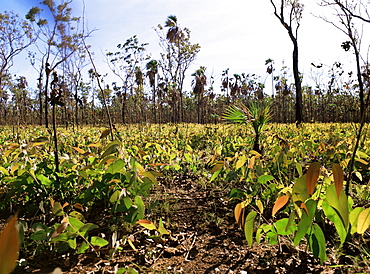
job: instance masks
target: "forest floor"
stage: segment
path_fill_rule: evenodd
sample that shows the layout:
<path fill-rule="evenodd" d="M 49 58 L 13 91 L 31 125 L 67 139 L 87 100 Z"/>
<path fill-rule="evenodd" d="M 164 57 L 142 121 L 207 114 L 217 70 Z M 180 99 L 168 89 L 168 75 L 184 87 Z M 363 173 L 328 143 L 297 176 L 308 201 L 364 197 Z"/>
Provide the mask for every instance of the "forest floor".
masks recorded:
<path fill-rule="evenodd" d="M 236 225 L 233 215 L 233 205 L 228 201 L 225 187 L 206 186 L 199 183 L 196 176 L 178 178 L 161 182 L 160 188 L 155 190 L 156 197 L 163 196 L 161 212 L 153 213 L 149 219 L 162 217 L 166 227 L 171 233 L 154 242 L 148 238 L 150 232 L 136 225 L 132 227 L 131 238 L 136 251 L 127 244 L 109 260 L 109 248 L 101 249 L 99 257 L 94 252 L 82 254 L 71 254 L 38 258 L 28 261 L 28 266 L 14 273 L 51 273 L 56 268 L 60 268 L 62 272 L 55 271 L 54 273 L 114 273 L 121 268 L 135 269 L 137 272 L 126 271 L 121 273 L 238 273 L 242 274 L 263 273 L 370 273 L 370 268 L 355 262 L 348 257 L 338 259 L 338 255 L 328 247 L 328 261 L 321 265 L 319 261 L 313 258 L 304 245 L 293 248 L 289 242 L 282 242 L 274 246 L 262 243 L 258 246 L 255 242 L 253 247 L 249 247 L 245 239 L 244 234 Z M 89 221 L 100 225 L 100 232 L 109 233 L 109 231 L 101 231 L 107 228 L 109 223 L 110 213 L 102 208 L 96 208 L 89 217 Z"/>

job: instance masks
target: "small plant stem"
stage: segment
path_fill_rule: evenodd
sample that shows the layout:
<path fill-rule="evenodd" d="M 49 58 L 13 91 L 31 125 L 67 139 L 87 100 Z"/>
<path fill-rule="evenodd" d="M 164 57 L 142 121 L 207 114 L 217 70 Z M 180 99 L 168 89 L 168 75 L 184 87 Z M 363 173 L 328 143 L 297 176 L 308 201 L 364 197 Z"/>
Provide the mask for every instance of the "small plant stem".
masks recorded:
<path fill-rule="evenodd" d="M 348 197 L 349 196 L 350 188 L 350 182 L 351 182 L 355 159 L 357 151 L 359 146 L 362 133 L 365 124 L 365 120 L 368 104 L 369 104 L 370 92 L 367 93 L 366 101 L 363 112 L 362 113 L 360 126 L 356 137 L 356 141 L 348 167 L 348 172 L 346 176 L 346 182 L 345 193 Z"/>
<path fill-rule="evenodd" d="M 54 149 L 55 166 L 56 178 L 56 182 L 59 183 L 59 177 L 57 173 L 59 173 L 59 166 L 58 147 L 58 140 L 57 136 L 56 119 L 56 108 L 55 103 L 52 107 L 52 119 L 53 131 Z"/>

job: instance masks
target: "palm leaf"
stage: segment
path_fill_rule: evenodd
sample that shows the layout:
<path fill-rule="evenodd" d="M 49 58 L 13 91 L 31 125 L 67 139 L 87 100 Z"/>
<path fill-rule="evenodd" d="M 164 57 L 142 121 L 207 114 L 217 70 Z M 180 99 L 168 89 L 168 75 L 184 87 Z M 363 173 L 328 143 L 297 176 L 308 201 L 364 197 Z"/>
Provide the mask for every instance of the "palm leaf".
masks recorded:
<path fill-rule="evenodd" d="M 238 105 L 240 106 L 229 106 L 224 112 L 222 116 L 223 119 L 234 123 L 247 123 L 252 121 L 250 113 L 248 109 L 242 104 Z"/>

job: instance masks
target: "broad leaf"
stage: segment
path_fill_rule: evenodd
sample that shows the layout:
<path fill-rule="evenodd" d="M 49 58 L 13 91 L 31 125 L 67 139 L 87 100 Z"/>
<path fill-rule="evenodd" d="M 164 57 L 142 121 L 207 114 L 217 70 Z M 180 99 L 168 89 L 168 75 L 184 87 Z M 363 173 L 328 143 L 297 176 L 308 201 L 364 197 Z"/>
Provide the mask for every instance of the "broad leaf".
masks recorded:
<path fill-rule="evenodd" d="M 272 210 L 272 216 L 275 216 L 276 212 L 280 210 L 283 206 L 284 207 L 289 200 L 290 197 L 288 195 L 284 195 L 284 196 L 279 197 L 275 203 Z"/>
<path fill-rule="evenodd" d="M 296 180 L 292 190 L 292 198 L 294 203 L 301 202 L 305 202 L 307 198 L 308 200 L 309 195 L 307 191 L 306 182 L 306 175 L 304 175 L 296 179 Z"/>
<path fill-rule="evenodd" d="M 245 236 L 248 243 L 250 247 L 252 246 L 253 242 L 253 235 L 254 221 L 257 214 L 255 211 L 251 211 L 247 216 L 244 227 Z"/>
<path fill-rule="evenodd" d="M 331 185 L 327 188 L 326 195 L 326 199 L 327 203 L 335 209 L 339 214 L 342 220 L 345 227 L 347 228 L 349 223 L 349 214 L 348 203 L 348 199 L 343 190 L 342 188 L 338 199 L 338 197 L 336 191 L 335 185 Z"/>
<path fill-rule="evenodd" d="M 288 224 L 290 222 L 288 218 L 284 218 L 282 219 L 281 219 L 276 222 L 275 221 L 275 226 L 278 234 L 281 235 L 289 235 L 293 233 L 297 228 L 297 226 L 293 223 Z"/>
<path fill-rule="evenodd" d="M 305 204 L 308 211 L 307 215 L 306 211 L 302 211 L 302 216 L 300 222 L 298 223 L 298 227 L 296 235 L 294 239 L 294 246 L 298 245 L 301 240 L 306 234 L 308 230 L 311 225 L 316 212 L 317 206 L 317 201 L 312 200 L 308 200 Z"/>
<path fill-rule="evenodd" d="M 333 222 L 338 234 L 342 245 L 345 241 L 347 236 L 347 230 L 342 221 L 336 210 L 335 210 L 329 205 L 328 205 L 326 201 L 323 201 L 322 203 L 322 207 L 325 214 L 328 219 L 332 222 Z"/>
<path fill-rule="evenodd" d="M 0 235 L 0 274 L 7 274 L 11 272 L 15 268 L 17 259 L 20 246 L 19 234 L 16 227 L 17 223 L 17 213 L 10 220 L 3 230 Z"/>
<path fill-rule="evenodd" d="M 343 170 L 339 164 L 334 163 L 332 167 L 333 171 L 334 183 L 336 191 L 339 200 L 340 193 L 343 188 L 344 174 Z"/>
<path fill-rule="evenodd" d="M 155 230 L 157 229 L 155 225 L 150 221 L 146 220 L 139 220 L 135 223 L 138 224 L 139 224 L 145 228 L 151 230 Z"/>
<path fill-rule="evenodd" d="M 322 264 L 327 260 L 326 251 L 326 242 L 324 234 L 318 224 L 314 223 L 312 229 L 311 234 L 309 238 L 309 244 L 315 258 L 319 258 L 320 259 L 320 263 Z"/>
<path fill-rule="evenodd" d="M 370 208 L 367 208 L 360 213 L 358 217 L 357 229 L 357 233 L 362 234 L 369 228 L 370 224 Z"/>
<path fill-rule="evenodd" d="M 96 245 L 102 247 L 109 244 L 110 243 L 106 240 L 100 237 L 94 236 L 92 236 L 90 241 L 91 245 Z"/>
<path fill-rule="evenodd" d="M 311 195 L 314 193 L 315 187 L 318 180 L 319 175 L 321 166 L 321 164 L 317 162 L 312 162 L 307 171 L 306 178 L 306 186 L 308 194 Z"/>
<path fill-rule="evenodd" d="M 351 229 L 350 233 L 353 234 L 357 232 L 357 227 L 359 214 L 365 209 L 361 207 L 356 207 L 350 212 L 349 217 L 349 221 L 351 225 Z"/>

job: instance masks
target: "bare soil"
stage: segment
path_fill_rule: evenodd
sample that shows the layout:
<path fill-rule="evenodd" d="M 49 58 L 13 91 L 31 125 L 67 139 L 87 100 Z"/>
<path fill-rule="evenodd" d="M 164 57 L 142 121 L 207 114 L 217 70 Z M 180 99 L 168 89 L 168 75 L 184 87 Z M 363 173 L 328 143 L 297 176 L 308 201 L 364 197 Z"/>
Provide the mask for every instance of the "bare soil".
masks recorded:
<path fill-rule="evenodd" d="M 17 268 L 15 273 L 51 273 L 57 266 L 65 273 L 113 273 L 123 267 L 136 269 L 140 273 L 231 273 L 249 274 L 258 273 L 370 273 L 367 263 L 356 262 L 348 256 L 340 255 L 328 246 L 328 262 L 322 265 L 307 252 L 305 246 L 292 247 L 289 242 L 282 238 L 280 244 L 273 246 L 266 244 L 248 246 L 243 233 L 235 224 L 235 220 L 233 216 L 233 204 L 227 200 L 227 190 L 223 187 L 216 188 L 208 188 L 199 184 L 197 176 L 175 178 L 171 181 L 162 181 L 160 190 L 156 189 L 153 195 L 162 200 L 162 208 L 152 212 L 148 219 L 155 221 L 162 217 L 166 227 L 172 233 L 155 240 L 149 238 L 153 233 L 135 225 L 131 231 L 131 238 L 136 251 L 128 244 L 124 245 L 122 250 L 117 253 L 109 261 L 110 247 L 99 250 L 99 257 L 93 252 L 77 255 L 73 252 L 64 255 L 52 254 L 45 254 L 28 261 L 27 267 Z M 97 233 L 103 233 L 110 239 L 108 227 L 111 216 L 109 212 L 102 209 L 96 208 L 87 221 L 99 224 L 100 229 Z M 163 204 L 168 207 L 163 209 Z"/>

